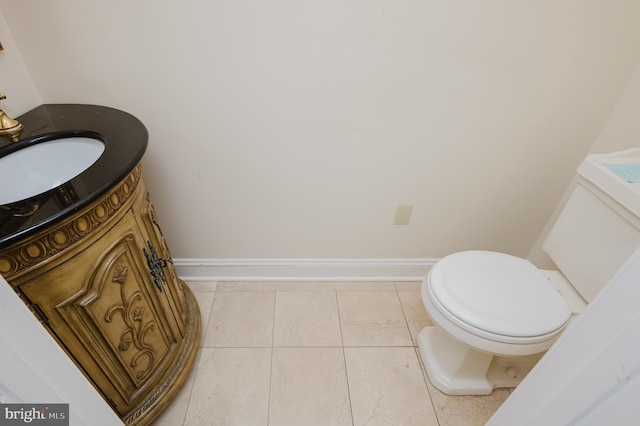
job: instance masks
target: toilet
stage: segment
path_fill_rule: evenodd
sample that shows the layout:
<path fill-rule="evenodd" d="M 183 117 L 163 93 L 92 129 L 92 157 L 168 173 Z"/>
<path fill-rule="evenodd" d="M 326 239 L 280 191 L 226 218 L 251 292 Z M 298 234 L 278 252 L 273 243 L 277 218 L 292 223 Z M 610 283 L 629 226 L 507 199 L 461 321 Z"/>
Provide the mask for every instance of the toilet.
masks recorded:
<path fill-rule="evenodd" d="M 422 299 L 433 324 L 424 328 L 418 336 L 419 351 L 431 383 L 442 392 L 452 395 L 488 395 L 496 388 L 517 386 L 543 355 L 579 315 L 640 245 L 640 148 L 610 154 L 590 155 L 579 166 L 577 184 L 542 247 L 557 266 L 559 270 L 540 270 L 527 260 L 502 253 L 479 250 L 454 253 L 440 259 L 431 269 L 422 284 Z"/>

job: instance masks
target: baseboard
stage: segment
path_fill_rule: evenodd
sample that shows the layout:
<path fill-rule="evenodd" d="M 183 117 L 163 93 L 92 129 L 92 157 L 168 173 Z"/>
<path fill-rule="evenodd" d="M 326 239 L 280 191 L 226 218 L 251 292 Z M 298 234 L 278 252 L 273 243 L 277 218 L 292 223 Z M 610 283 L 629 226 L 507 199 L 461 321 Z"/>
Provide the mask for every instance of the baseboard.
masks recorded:
<path fill-rule="evenodd" d="M 438 259 L 173 259 L 178 276 L 185 281 L 421 281 Z"/>

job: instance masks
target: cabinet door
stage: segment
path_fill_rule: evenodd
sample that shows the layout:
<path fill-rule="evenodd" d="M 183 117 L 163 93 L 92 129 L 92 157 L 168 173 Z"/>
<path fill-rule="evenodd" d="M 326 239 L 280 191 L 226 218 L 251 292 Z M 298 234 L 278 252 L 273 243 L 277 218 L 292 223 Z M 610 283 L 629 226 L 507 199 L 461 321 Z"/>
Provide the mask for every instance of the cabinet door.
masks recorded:
<path fill-rule="evenodd" d="M 173 263 L 169 249 L 163 234 L 154 208 L 150 200 L 149 192 L 146 192 L 140 205 L 140 214 L 135 217 L 139 220 L 139 225 L 148 240 L 149 251 L 154 250 L 158 257 L 162 259 L 166 267 L 157 272 L 163 275 L 156 280 L 163 289 L 170 305 L 170 309 L 175 315 L 175 320 L 179 327 L 181 335 L 184 335 L 187 322 L 187 313 L 186 298 L 184 294 L 183 287 L 179 282 Z"/>
<path fill-rule="evenodd" d="M 132 213 L 127 213 L 106 236 L 91 244 L 83 251 L 46 274 L 19 287 L 21 291 L 44 315 L 46 324 L 61 344 L 119 413 L 123 415 L 135 407 L 136 401 L 150 391 L 160 379 L 164 368 L 175 357 L 182 339 L 172 313 L 166 310 L 166 297 L 154 285 L 142 252 L 148 238 L 140 230 Z"/>

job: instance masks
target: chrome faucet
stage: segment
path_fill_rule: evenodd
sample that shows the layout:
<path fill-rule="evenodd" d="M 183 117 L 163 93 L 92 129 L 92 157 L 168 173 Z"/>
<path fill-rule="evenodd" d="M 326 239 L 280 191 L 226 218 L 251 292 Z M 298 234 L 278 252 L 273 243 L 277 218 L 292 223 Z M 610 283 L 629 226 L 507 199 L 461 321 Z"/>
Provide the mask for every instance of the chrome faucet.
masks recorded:
<path fill-rule="evenodd" d="M 0 107 L 0 137 L 5 136 L 9 138 L 12 142 L 17 142 L 20 138 L 23 129 L 23 125 L 16 120 L 10 118 Z M 6 99 L 6 95 L 4 93 L 0 93 L 0 100 Z"/>

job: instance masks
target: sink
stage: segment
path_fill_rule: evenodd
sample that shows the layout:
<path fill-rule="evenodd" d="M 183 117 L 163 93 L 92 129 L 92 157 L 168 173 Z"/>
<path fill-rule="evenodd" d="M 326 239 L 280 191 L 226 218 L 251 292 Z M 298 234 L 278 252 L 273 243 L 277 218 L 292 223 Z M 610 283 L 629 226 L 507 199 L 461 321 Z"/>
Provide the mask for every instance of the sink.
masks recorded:
<path fill-rule="evenodd" d="M 102 140 L 90 137 L 76 136 L 45 140 L 33 143 L 0 157 L 0 180 L 2 187 L 0 194 L 0 205 L 11 203 L 29 198 L 57 187 L 69 181 L 86 170 L 99 159 L 105 149 L 105 145 Z"/>

